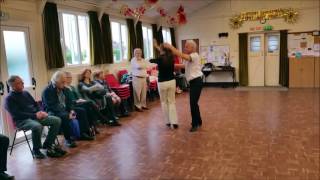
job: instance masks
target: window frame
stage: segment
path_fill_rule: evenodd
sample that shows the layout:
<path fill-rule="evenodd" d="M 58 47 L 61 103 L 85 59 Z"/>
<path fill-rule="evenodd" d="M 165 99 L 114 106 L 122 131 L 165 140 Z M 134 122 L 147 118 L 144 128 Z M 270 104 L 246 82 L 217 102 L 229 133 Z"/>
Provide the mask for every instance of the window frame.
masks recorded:
<path fill-rule="evenodd" d="M 117 60 L 113 59 L 113 63 L 120 63 L 124 62 L 129 61 L 129 54 L 125 55 L 128 57 L 126 58 L 124 58 L 124 55 L 122 47 L 123 47 L 122 42 L 122 36 L 123 38 L 122 33 L 121 27 L 123 24 L 126 28 L 127 34 L 126 40 L 127 38 L 127 43 L 128 47 L 127 48 L 127 53 L 129 50 L 129 42 L 128 27 L 126 21 L 123 19 L 110 17 L 110 27 L 111 31 L 112 47 L 113 50 L 113 41 L 112 26 L 112 22 L 119 23 L 120 26 L 119 27 L 120 44 L 121 49 L 120 50 L 120 61 L 115 61 Z M 113 52 L 112 50 L 112 54 L 113 56 Z"/>
<path fill-rule="evenodd" d="M 149 30 L 151 30 L 151 38 L 152 36 L 151 40 L 151 44 L 148 43 L 148 46 L 149 47 L 146 47 L 151 49 L 150 56 L 151 57 L 146 57 L 146 53 L 144 53 L 146 59 L 150 59 L 154 58 L 154 54 L 155 54 L 153 46 L 153 40 L 154 36 L 153 38 L 152 28 L 151 24 L 147 24 L 143 23 L 142 26 L 142 32 L 144 27 L 147 28 L 147 41 L 149 42 L 149 38 L 148 40 L 149 36 Z M 145 42 L 143 45 L 145 46 Z M 149 45 L 151 46 L 150 48 Z"/>
<path fill-rule="evenodd" d="M 83 60 L 81 54 L 81 47 L 80 36 L 79 27 L 78 16 L 84 16 L 88 18 L 88 26 L 89 26 L 89 17 L 87 13 L 83 12 L 70 10 L 62 9 L 58 9 L 58 16 L 60 35 L 60 41 L 62 49 L 64 61 L 64 67 L 71 67 L 86 66 L 91 65 L 90 52 L 91 51 L 90 46 L 90 40 L 89 41 L 89 62 L 87 63 L 82 63 Z M 65 38 L 63 20 L 63 16 L 64 12 L 66 14 L 70 14 L 76 16 L 76 24 L 77 42 L 77 49 L 80 54 L 80 63 L 78 64 L 68 64 L 66 58 L 66 49 Z M 89 34 L 90 32 L 88 31 L 88 39 L 90 39 L 90 35 Z M 88 29 L 90 28 L 91 27 L 88 27 Z"/>

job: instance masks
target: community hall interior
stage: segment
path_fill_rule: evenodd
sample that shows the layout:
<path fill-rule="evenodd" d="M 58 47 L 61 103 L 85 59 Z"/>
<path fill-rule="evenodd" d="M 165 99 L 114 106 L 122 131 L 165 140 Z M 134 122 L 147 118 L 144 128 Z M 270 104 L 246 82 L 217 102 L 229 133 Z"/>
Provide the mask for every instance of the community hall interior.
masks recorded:
<path fill-rule="evenodd" d="M 320 112 L 320 0 L 0 0 L 0 180 L 59 179 L 64 180 L 115 179 L 124 180 L 157 179 L 251 180 L 318 180 L 320 176 Z M 172 62 L 169 68 L 163 68 L 166 61 Z"/>

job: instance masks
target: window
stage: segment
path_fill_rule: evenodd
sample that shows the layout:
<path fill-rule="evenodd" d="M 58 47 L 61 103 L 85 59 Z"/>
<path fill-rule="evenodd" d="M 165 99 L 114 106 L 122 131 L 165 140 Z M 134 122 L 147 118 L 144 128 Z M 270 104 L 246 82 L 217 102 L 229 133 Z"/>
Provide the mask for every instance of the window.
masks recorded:
<path fill-rule="evenodd" d="M 153 57 L 153 41 L 152 30 L 151 26 L 142 26 L 143 36 L 144 55 L 146 59 L 154 58 Z"/>
<path fill-rule="evenodd" d="M 113 59 L 115 63 L 121 62 L 123 60 L 127 60 L 128 58 L 128 35 L 127 26 L 124 21 L 111 21 L 112 40 L 113 54 Z"/>
<path fill-rule="evenodd" d="M 268 52 L 271 53 L 272 53 L 279 50 L 279 35 L 268 35 Z"/>
<path fill-rule="evenodd" d="M 171 44 L 171 36 L 169 28 L 164 28 L 162 29 L 163 41 L 168 43 Z"/>
<path fill-rule="evenodd" d="M 61 36 L 61 40 L 63 51 L 66 66 L 75 65 L 81 65 L 90 63 L 90 58 L 89 35 L 89 19 L 87 14 L 81 13 L 67 12 L 61 11 L 63 12 L 59 12 L 60 30 Z"/>
<path fill-rule="evenodd" d="M 3 35 L 4 41 L 5 51 L 7 62 L 7 67 L 8 77 L 11 75 L 19 75 L 24 81 L 26 87 L 31 87 L 32 85 L 31 81 L 31 77 L 29 65 L 29 60 L 27 43 L 26 34 L 24 31 L 3 31 Z"/>
<path fill-rule="evenodd" d="M 260 36 L 253 36 L 255 37 L 250 37 L 250 51 L 253 52 L 259 52 L 261 48 L 261 40 Z"/>

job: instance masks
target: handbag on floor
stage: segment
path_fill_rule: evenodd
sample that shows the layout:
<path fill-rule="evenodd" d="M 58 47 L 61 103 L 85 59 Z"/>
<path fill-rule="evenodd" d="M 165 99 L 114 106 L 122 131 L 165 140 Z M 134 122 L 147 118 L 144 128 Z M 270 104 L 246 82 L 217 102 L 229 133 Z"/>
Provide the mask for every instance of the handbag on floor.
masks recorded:
<path fill-rule="evenodd" d="M 80 130 L 79 123 L 77 119 L 72 119 L 70 122 L 71 130 L 71 134 L 75 139 L 79 139 L 80 137 Z"/>

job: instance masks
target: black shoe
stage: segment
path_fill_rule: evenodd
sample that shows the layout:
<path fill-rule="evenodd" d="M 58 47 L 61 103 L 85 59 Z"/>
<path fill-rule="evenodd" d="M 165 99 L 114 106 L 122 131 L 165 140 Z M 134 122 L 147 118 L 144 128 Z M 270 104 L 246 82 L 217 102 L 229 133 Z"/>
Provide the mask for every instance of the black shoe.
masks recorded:
<path fill-rule="evenodd" d="M 34 157 L 37 159 L 43 159 L 47 157 L 38 149 L 37 150 L 33 150 Z"/>
<path fill-rule="evenodd" d="M 54 146 L 54 150 L 59 153 L 60 153 L 62 157 L 63 156 L 68 153 L 66 152 L 68 151 L 63 150 L 62 148 L 58 146 Z"/>
<path fill-rule="evenodd" d="M 126 112 L 122 113 L 121 117 L 122 115 L 122 117 L 126 117 L 130 116 L 130 113 L 128 111 L 124 111 Z"/>
<path fill-rule="evenodd" d="M 179 125 L 177 124 L 173 124 L 173 128 L 176 129 L 178 129 Z"/>
<path fill-rule="evenodd" d="M 85 140 L 90 141 L 94 140 L 94 138 L 90 136 L 85 133 L 83 133 L 82 135 L 81 133 L 80 140 Z"/>
<path fill-rule="evenodd" d="M 165 125 L 169 128 L 172 126 L 170 125 L 172 124 L 168 123 Z"/>
<path fill-rule="evenodd" d="M 58 152 L 52 147 L 52 148 L 47 149 L 47 156 L 50 157 L 54 158 L 64 156 L 62 154 Z"/>
<path fill-rule="evenodd" d="M 193 132 L 197 131 L 198 127 L 196 126 L 194 126 L 188 131 Z"/>
<path fill-rule="evenodd" d="M 75 142 L 76 141 L 70 140 L 66 140 L 65 142 L 66 146 L 70 147 L 68 148 L 73 148 L 77 147 L 77 146 Z"/>
<path fill-rule="evenodd" d="M 138 106 L 135 106 L 135 110 L 139 112 L 143 112 L 143 110 L 142 109 L 137 107 Z"/>
<path fill-rule="evenodd" d="M 143 110 L 149 110 L 149 108 L 147 107 L 142 107 Z"/>
<path fill-rule="evenodd" d="M 119 122 L 115 121 L 111 122 L 113 123 L 109 123 L 109 126 L 121 126 L 121 124 Z"/>
<path fill-rule="evenodd" d="M 14 176 L 12 176 L 4 172 L 0 172 L 0 179 L 3 180 L 13 180 L 14 178 Z"/>

